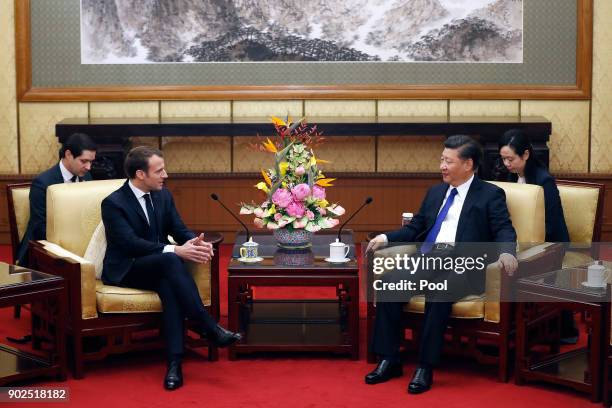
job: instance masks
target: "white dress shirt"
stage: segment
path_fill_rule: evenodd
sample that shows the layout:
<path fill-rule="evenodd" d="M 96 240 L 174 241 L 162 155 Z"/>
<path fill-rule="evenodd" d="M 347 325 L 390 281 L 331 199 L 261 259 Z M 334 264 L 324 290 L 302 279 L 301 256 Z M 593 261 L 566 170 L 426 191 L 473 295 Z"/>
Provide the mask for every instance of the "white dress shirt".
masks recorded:
<path fill-rule="evenodd" d="M 60 160 L 59 164 L 60 170 L 65 184 L 66 183 L 72 183 L 72 177 L 74 177 L 74 176 L 63 164 L 62 160 Z M 77 175 L 77 180 L 79 180 L 79 178 Z M 74 182 L 78 182 L 80 181 L 76 181 Z"/>
<path fill-rule="evenodd" d="M 453 188 L 457 188 L 457 193 L 449 210 L 442 224 L 439 232 L 434 243 L 454 243 L 455 241 L 459 218 L 468 192 L 475 175 L 472 175 L 466 182 L 456 187 L 449 186 L 444 199 L 438 211 L 438 214 L 444 206 Z M 378 236 L 388 243 L 388 239 L 385 233 Z"/>
<path fill-rule="evenodd" d="M 148 223 L 150 224 L 149 216 L 146 207 L 146 201 L 145 195 L 151 193 L 146 193 L 134 186 L 130 180 L 128 184 L 130 188 L 136 197 L 144 213 Z M 166 245 L 163 250 L 163 253 L 170 252 L 174 252 L 175 245 Z M 151 205 L 153 206 L 152 198 L 151 200 Z"/>

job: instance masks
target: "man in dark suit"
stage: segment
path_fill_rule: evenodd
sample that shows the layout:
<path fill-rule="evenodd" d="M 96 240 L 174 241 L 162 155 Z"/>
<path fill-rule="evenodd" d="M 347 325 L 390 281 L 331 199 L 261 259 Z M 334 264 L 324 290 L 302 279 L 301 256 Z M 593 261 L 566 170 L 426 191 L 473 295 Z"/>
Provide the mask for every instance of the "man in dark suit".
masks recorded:
<path fill-rule="evenodd" d="M 95 144 L 86 134 L 76 133 L 70 136 L 62 146 L 60 150 L 60 159 L 59 163 L 37 176 L 33 181 L 29 192 L 30 210 L 30 217 L 26 231 L 19 247 L 16 260 L 19 265 L 27 266 L 28 241 L 33 240 L 46 240 L 46 191 L 48 186 L 56 184 L 86 181 L 93 179 L 89 173 L 92 163 L 95 159 L 97 149 Z"/>
<path fill-rule="evenodd" d="M 445 142 L 440 164 L 443 182 L 429 189 L 418 213 L 411 222 L 398 230 L 377 236 L 369 244 L 368 251 L 373 251 L 388 242 L 423 242 L 418 256 L 425 258 L 446 257 L 465 255 L 465 250 L 474 253 L 474 246 L 467 243 L 497 243 L 494 250 L 487 248 L 489 259 L 498 259 L 507 273 L 513 274 L 518 265 L 515 256 L 516 234 L 509 217 L 504 193 L 501 188 L 480 180 L 475 174 L 482 156 L 481 147 L 469 136 L 458 135 L 449 137 Z M 422 268 L 412 273 L 403 273 L 399 270 L 387 273 L 384 279 L 397 282 L 399 278 L 417 282 L 423 279 L 435 282 L 448 282 L 448 287 L 445 291 L 421 290 L 426 296 L 424 321 L 419 353 L 419 364 L 408 387 L 408 392 L 415 394 L 429 390 L 433 382 L 433 369 L 439 362 L 444 335 L 454 302 L 470 294 L 479 294 L 484 291 L 485 279 L 485 268 L 461 274 L 455 270 L 426 270 Z M 375 370 L 366 375 L 365 380 L 367 384 L 376 384 L 402 375 L 402 368 L 399 352 L 401 337 L 401 320 L 403 303 L 396 301 L 392 296 L 390 300 L 377 300 L 375 329 L 370 349 L 381 358 Z"/>
<path fill-rule="evenodd" d="M 157 291 L 162 303 L 164 329 L 166 337 L 168 356 L 168 367 L 164 381 L 165 389 L 172 390 L 179 388 L 183 382 L 181 366 L 184 342 L 184 322 L 185 316 L 199 323 L 203 334 L 220 347 L 228 346 L 241 338 L 240 334 L 231 332 L 218 325 L 205 309 L 194 281 L 183 261 L 202 263 L 210 261 L 213 254 L 212 245 L 203 241 L 203 234 L 197 236 L 185 226 L 178 213 L 171 194 L 163 185 L 167 175 L 162 153 L 157 149 L 143 146 L 130 150 L 125 161 L 125 172 L 129 178 L 122 187 L 105 198 L 102 203 L 102 215 L 107 241 L 107 248 L 103 264 L 102 280 L 106 284 Z M 167 236 L 171 235 L 178 245 L 171 245 Z"/>

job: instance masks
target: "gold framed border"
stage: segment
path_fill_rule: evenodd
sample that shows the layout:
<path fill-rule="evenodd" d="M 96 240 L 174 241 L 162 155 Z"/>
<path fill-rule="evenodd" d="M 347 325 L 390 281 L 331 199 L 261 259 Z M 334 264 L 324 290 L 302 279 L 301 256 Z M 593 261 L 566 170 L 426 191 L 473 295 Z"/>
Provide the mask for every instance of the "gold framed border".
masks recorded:
<path fill-rule="evenodd" d="M 150 100 L 237 100 L 286 99 L 527 99 L 537 100 L 572 99 L 587 99 L 591 97 L 593 41 L 593 0 L 577 0 L 577 38 L 576 61 L 576 83 L 572 85 L 514 85 L 507 84 L 433 85 L 390 85 L 386 84 L 317 86 L 307 85 L 239 86 L 146 86 L 66 87 L 60 88 L 32 87 L 32 78 L 30 0 L 15 0 L 17 94 L 20 102 L 43 101 L 123 101 Z"/>

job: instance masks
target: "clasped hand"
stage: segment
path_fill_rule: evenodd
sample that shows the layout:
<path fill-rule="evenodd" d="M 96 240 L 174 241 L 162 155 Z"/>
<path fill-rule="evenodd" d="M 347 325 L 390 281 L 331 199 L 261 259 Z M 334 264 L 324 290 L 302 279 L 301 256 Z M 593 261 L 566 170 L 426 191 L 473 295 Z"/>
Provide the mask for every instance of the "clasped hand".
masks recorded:
<path fill-rule="evenodd" d="M 204 235 L 203 233 L 198 236 L 189 240 L 182 245 L 175 247 L 175 253 L 182 259 L 198 263 L 205 263 L 210 261 L 214 254 L 214 252 L 212 244 L 204 241 Z"/>

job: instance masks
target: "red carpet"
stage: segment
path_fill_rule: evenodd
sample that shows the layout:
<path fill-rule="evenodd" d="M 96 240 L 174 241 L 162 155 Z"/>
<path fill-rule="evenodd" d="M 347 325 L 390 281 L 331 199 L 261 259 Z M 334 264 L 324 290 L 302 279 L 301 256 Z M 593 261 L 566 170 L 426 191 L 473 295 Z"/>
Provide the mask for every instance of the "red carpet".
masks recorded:
<path fill-rule="evenodd" d="M 595 407 L 601 404 L 591 404 L 586 395 L 550 385 L 530 385 L 519 387 L 511 383 L 497 383 L 495 368 L 475 364 L 472 360 L 446 359 L 446 363 L 435 373 L 434 386 L 430 392 L 417 396 L 407 394 L 406 387 L 414 366 L 413 359 L 405 364 L 405 374 L 402 378 L 374 386 L 364 385 L 363 376 L 374 367 L 365 362 L 365 321 L 362 320 L 361 357 L 359 361 L 328 355 L 260 355 L 229 362 L 225 351 L 221 352 L 220 360 L 213 363 L 207 361 L 204 354 L 191 352 L 186 356 L 184 366 L 185 386 L 172 393 L 162 390 L 162 380 L 165 369 L 164 351 L 119 356 L 86 366 L 86 377 L 82 380 L 70 379 L 63 383 L 45 380 L 24 384 L 31 386 L 68 387 L 70 392 L 70 406 L 91 408 L 191 406 L 220 408 L 225 407 L 365 407 L 369 408 L 407 406 L 413 404 L 423 407 L 556 407 Z M 12 308 L 0 309 L 0 340 L 8 335 L 20 336 L 28 332 L 29 316 L 26 311 L 20 320 L 12 319 Z M 221 274 L 222 311 L 226 312 L 226 272 Z M 222 248 L 221 270 L 225 272 L 228 261 L 229 246 Z M 9 251 L 6 246 L 0 246 L 1 259 L 9 261 Z M 28 407 L 42 404 L 3 403 L 2 406 Z M 325 290 L 319 290 L 315 296 L 326 296 Z M 67 404 L 49 404 L 43 406 L 67 406 Z"/>

